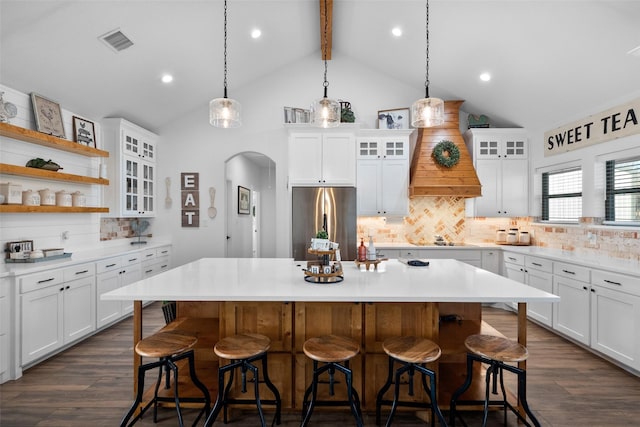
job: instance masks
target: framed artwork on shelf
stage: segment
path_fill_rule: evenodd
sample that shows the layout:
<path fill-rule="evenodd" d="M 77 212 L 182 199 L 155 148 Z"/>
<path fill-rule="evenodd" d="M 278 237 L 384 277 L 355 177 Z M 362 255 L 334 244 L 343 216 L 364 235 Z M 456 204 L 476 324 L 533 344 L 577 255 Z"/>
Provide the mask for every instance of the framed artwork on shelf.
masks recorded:
<path fill-rule="evenodd" d="M 74 141 L 76 142 L 90 147 L 97 148 L 96 144 L 95 133 L 95 126 L 93 122 L 87 120 L 77 116 L 73 116 L 73 125 Z"/>
<path fill-rule="evenodd" d="M 34 113 L 37 131 L 61 138 L 65 138 L 64 126 L 63 126 L 61 109 L 59 104 L 40 95 L 31 92 L 32 105 Z"/>
<path fill-rule="evenodd" d="M 238 185 L 238 214 L 250 214 L 250 189 Z"/>
<path fill-rule="evenodd" d="M 409 129 L 410 117 L 410 108 L 397 108 L 399 109 L 381 110 L 378 111 L 378 129 Z"/>

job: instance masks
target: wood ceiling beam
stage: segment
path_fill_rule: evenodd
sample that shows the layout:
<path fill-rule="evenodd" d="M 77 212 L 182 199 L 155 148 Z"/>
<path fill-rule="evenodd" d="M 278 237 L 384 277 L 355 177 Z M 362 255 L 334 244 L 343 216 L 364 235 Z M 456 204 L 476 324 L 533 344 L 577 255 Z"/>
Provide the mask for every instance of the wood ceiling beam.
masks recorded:
<path fill-rule="evenodd" d="M 332 42 L 332 26 L 333 4 L 333 0 L 319 0 L 320 10 L 320 31 L 321 51 L 321 55 L 323 60 L 331 60 Z M 324 28 L 325 30 L 325 15 L 327 19 L 326 50 L 324 45 L 325 43 Z M 326 10 L 325 7 L 325 2 L 326 4 Z"/>

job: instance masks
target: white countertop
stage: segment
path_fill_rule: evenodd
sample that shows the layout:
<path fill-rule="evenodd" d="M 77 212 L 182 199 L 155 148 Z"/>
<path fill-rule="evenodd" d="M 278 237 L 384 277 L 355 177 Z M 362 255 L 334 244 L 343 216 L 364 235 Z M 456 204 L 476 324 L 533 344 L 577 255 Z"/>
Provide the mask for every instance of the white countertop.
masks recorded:
<path fill-rule="evenodd" d="M 171 244 L 170 240 L 154 239 L 148 239 L 147 244 L 141 245 L 131 245 L 127 239 L 126 244 L 106 245 L 98 248 L 73 252 L 71 257 L 53 260 L 48 260 L 32 263 L 8 263 L 2 262 L 0 265 L 0 277 L 28 274 L 52 269 L 53 268 L 62 268 L 88 262 L 92 262 L 101 259 L 138 252 Z"/>
<path fill-rule="evenodd" d="M 102 295 L 102 299 L 117 300 L 243 301 L 359 302 L 558 302 L 559 297 L 467 264 L 451 259 L 433 259 L 428 267 L 411 267 L 397 260 L 384 261 L 379 267 L 382 271 L 360 271 L 353 262 L 343 262 L 344 282 L 332 284 L 318 284 L 305 282 L 302 269 L 306 264 L 289 259 L 241 258 L 203 258 Z"/>

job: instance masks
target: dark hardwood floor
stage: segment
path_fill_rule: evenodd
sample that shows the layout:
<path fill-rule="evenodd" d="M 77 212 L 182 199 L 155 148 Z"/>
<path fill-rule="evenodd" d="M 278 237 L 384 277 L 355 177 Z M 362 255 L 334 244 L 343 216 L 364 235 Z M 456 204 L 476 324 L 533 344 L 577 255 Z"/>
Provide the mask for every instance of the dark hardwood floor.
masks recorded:
<path fill-rule="evenodd" d="M 132 402 L 132 330 L 131 319 L 127 319 L 56 356 L 26 371 L 21 379 L 0 385 L 0 427 L 44 426 L 116 426 Z M 640 379 L 530 322 L 528 332 L 530 356 L 528 363 L 528 404 L 544 426 L 621 426 L 640 425 Z M 515 314 L 490 308 L 484 310 L 484 318 L 505 335 L 515 339 Z M 334 413 L 316 412 L 312 420 L 313 426 L 353 425 L 349 411 Z M 149 334 L 165 324 L 158 303 L 144 309 L 145 334 Z M 255 412 L 235 413 L 231 424 L 242 427 L 259 425 Z M 158 426 L 177 426 L 174 409 L 160 409 Z M 411 427 L 426 425 L 410 414 L 397 416 L 394 425 Z M 282 426 L 299 426 L 300 415 L 284 413 Z M 491 414 L 490 425 L 502 425 L 502 412 L 496 411 Z M 464 417 L 470 425 L 479 425 L 479 414 L 473 413 Z M 137 425 L 144 426 L 154 425 L 150 411 Z M 190 424 L 196 415 L 196 410 L 185 410 L 185 421 Z M 365 425 L 375 425 L 375 415 L 365 414 Z M 509 414 L 509 427 L 518 425 L 515 416 Z"/>

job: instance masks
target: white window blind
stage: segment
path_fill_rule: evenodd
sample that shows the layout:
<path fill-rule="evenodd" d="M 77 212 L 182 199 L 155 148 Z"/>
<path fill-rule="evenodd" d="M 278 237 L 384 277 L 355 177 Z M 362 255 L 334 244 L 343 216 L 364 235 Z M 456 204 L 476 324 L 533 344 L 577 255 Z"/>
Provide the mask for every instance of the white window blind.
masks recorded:
<path fill-rule="evenodd" d="M 640 222 L 640 158 L 606 161 L 606 189 L 605 212 L 605 220 L 622 223 L 636 222 Z"/>
<path fill-rule="evenodd" d="M 554 172 L 542 173 L 542 188 L 543 192 L 542 205 L 542 219 L 548 221 L 577 222 L 582 215 L 582 170 L 579 168 Z"/>

